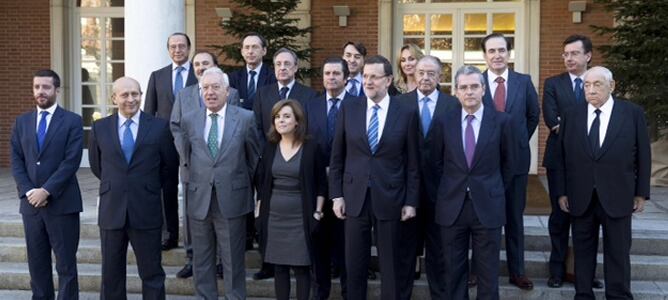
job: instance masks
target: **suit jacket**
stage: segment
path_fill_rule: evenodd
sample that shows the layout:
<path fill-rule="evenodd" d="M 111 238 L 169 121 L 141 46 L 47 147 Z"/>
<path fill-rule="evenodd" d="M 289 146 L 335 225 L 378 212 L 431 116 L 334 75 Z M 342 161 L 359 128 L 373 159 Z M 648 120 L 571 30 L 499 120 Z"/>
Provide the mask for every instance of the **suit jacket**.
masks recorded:
<path fill-rule="evenodd" d="M 257 127 L 263 146 L 265 142 L 267 134 L 273 121 L 273 116 L 270 114 L 274 104 L 280 100 L 278 83 L 274 83 L 258 89 L 256 96 L 256 100 L 253 104 L 253 110 L 255 114 L 255 120 L 257 124 Z M 303 85 L 296 81 L 293 86 L 288 95 L 288 99 L 294 99 L 300 102 L 303 108 L 305 104 L 316 96 L 316 92 L 309 87 Z"/>
<path fill-rule="evenodd" d="M 435 164 L 442 175 L 440 181 L 435 211 L 435 218 L 437 223 L 444 226 L 451 226 L 457 219 L 462 208 L 468 188 L 474 209 L 482 225 L 488 228 L 496 228 L 505 224 L 505 187 L 510 181 L 513 175 L 514 153 L 516 149 L 513 134 L 514 127 L 509 114 L 497 112 L 493 106 L 485 106 L 475 149 L 472 168 L 467 165 L 463 144 L 462 133 L 461 109 L 454 109 L 445 114 L 445 118 L 439 118 L 435 121 L 434 153 L 437 158 Z"/>
<path fill-rule="evenodd" d="M 181 120 L 181 130 L 177 149 L 181 149 L 185 167 L 198 172 L 191 172 L 187 182 L 187 190 L 189 202 L 187 206 L 187 212 L 189 216 L 198 220 L 202 220 L 207 216 L 212 197 L 212 192 L 215 187 L 217 202 L 222 213 L 225 218 L 232 218 L 242 216 L 254 210 L 252 181 L 260 155 L 259 146 L 253 113 L 237 106 L 227 105 L 224 121 L 224 131 L 221 144 L 216 157 L 212 157 L 204 137 L 206 110 L 196 110 L 185 114 Z"/>
<path fill-rule="evenodd" d="M 434 140 L 434 129 L 435 124 L 434 119 L 442 118 L 445 113 L 454 109 L 462 110 L 457 98 L 439 91 L 438 98 L 429 128 L 426 136 L 422 135 L 423 130 L 422 123 L 418 121 L 418 139 L 420 155 L 419 160 L 420 164 L 421 184 L 421 198 L 425 199 L 429 199 L 432 203 L 436 202 L 437 191 L 441 175 L 435 167 L 434 163 L 438 155 L 432 153 L 432 144 Z M 417 114 L 416 117 L 420 121 L 420 114 L 418 102 L 419 101 L 417 91 L 413 91 L 402 95 L 398 99 L 412 107 Z"/>
<path fill-rule="evenodd" d="M 509 114 L 515 126 L 515 131 L 514 136 L 516 137 L 518 150 L 516 152 L 517 158 L 516 165 L 514 169 L 516 175 L 527 174 L 530 167 L 531 159 L 531 155 L 529 145 L 529 141 L 539 122 L 540 112 L 536 90 L 529 75 L 516 72 L 512 70 L 508 70 L 508 79 L 506 83 L 506 107 L 505 112 Z M 490 90 L 490 86 L 487 75 L 488 71 L 483 73 L 485 79 L 486 87 L 486 92 L 483 98 L 484 105 L 489 108 L 494 108 L 493 94 Z"/>
<path fill-rule="evenodd" d="M 229 74 L 230 86 L 238 90 L 239 92 L 241 106 L 249 110 L 253 109 L 254 100 L 256 97 L 249 99 L 247 90 L 248 84 L 248 74 L 245 66 L 241 69 L 233 72 Z M 256 86 L 256 96 L 258 91 L 262 86 L 270 85 L 277 82 L 273 69 L 270 68 L 270 64 L 264 62 L 261 67 L 260 72 L 256 76 L 257 85 Z"/>
<path fill-rule="evenodd" d="M 329 159 L 331 155 L 331 145 L 328 139 L 327 128 L 327 117 L 328 113 L 327 109 L 328 103 L 327 94 L 324 93 L 307 102 L 305 106 L 305 110 L 307 118 L 307 133 L 310 138 L 316 142 L 326 158 L 326 166 L 329 166 Z M 344 102 L 353 101 L 365 101 L 365 98 L 355 97 L 346 92 L 344 98 L 340 101 L 339 108 Z"/>
<path fill-rule="evenodd" d="M 419 177 L 418 123 L 414 109 L 391 96 L 387 116 L 376 153 L 372 154 L 368 141 L 366 120 L 367 100 L 343 102 L 338 113 L 335 136 L 333 141 L 330 165 L 329 184 L 330 198 L 344 197 L 347 216 L 359 216 L 362 210 L 368 188 L 371 197 L 373 212 L 378 220 L 399 220 L 403 205 L 419 206 Z"/>
<path fill-rule="evenodd" d="M 38 213 L 40 209 L 46 210 L 49 214 L 59 215 L 82 212 L 82 199 L 76 175 L 81 159 L 83 147 L 83 129 L 82 120 L 79 115 L 57 107 L 51 119 L 41 150 L 37 150 L 36 128 L 37 122 L 37 110 L 20 115 L 16 120 L 12 131 L 11 142 L 11 157 L 12 173 L 15 180 L 20 201 L 20 213 L 33 215 Z M 49 192 L 48 205 L 43 208 L 36 208 L 28 203 L 26 194 L 30 189 L 44 187 Z"/>
<path fill-rule="evenodd" d="M 175 101 L 175 95 L 173 94 L 172 73 L 173 73 L 172 64 L 170 63 L 169 65 L 151 73 L 146 92 L 143 112 L 166 120 L 170 119 L 173 105 Z M 184 88 L 193 85 L 197 84 L 197 78 L 195 77 L 193 65 L 191 65 Z"/>
<path fill-rule="evenodd" d="M 571 215 L 580 216 L 587 210 L 594 190 L 596 190 L 599 202 L 608 216 L 615 218 L 631 215 L 633 211 L 633 197 L 640 196 L 649 199 L 649 183 L 651 163 L 650 145 L 644 113 L 641 107 L 633 103 L 615 98 L 614 105 L 603 143 L 597 154 L 593 153 L 589 143 L 587 123 L 588 104 L 584 103 L 576 105 L 565 111 L 561 121 L 559 139 L 559 167 L 557 171 L 557 195 L 567 195 Z"/>
<path fill-rule="evenodd" d="M 203 105 L 199 106 L 202 102 L 200 94 L 199 85 L 195 84 L 182 89 L 177 96 L 173 107 L 170 122 L 170 129 L 174 137 L 174 143 L 176 146 L 184 144 L 178 140 L 183 135 L 178 132 L 182 129 L 180 127 L 181 119 L 184 115 L 192 111 L 203 110 L 207 109 Z M 238 91 L 235 89 L 230 87 L 227 99 L 227 104 L 239 106 L 240 104 Z M 182 166 L 179 171 L 184 182 L 186 182 L 189 175 L 188 170 Z M 184 156 L 183 150 L 176 148 L 182 161 Z"/>
<path fill-rule="evenodd" d="M 302 155 L 299 168 L 300 188 L 302 204 L 303 229 L 305 233 L 308 248 L 312 259 L 315 257 L 312 241 L 312 236 L 316 230 L 317 226 L 319 222 L 312 217 L 316 207 L 317 196 L 321 196 L 327 198 L 327 180 L 325 168 L 325 159 L 321 150 L 316 142 L 312 140 L 306 140 L 302 146 Z M 258 188 L 258 199 L 262 200 L 260 206 L 260 224 L 261 228 L 260 247 L 260 253 L 266 253 L 268 219 L 271 208 L 271 202 L 273 186 L 273 175 L 272 168 L 278 145 L 271 143 L 265 147 L 258 169 L 260 184 Z"/>
<path fill-rule="evenodd" d="M 543 117 L 546 125 L 550 130 L 545 149 L 543 164 L 544 167 L 553 169 L 558 167 L 558 154 L 555 152 L 560 148 L 558 142 L 558 134 L 551 130 L 555 126 L 560 125 L 560 120 L 566 110 L 572 106 L 577 104 L 572 82 L 568 71 L 546 79 L 544 83 L 543 103 L 542 107 L 543 111 Z"/>
<path fill-rule="evenodd" d="M 112 230 L 122 229 L 126 226 L 135 229 L 151 229 L 160 228 L 163 223 L 162 211 L 161 188 L 164 181 L 170 173 L 177 172 L 178 158 L 172 147 L 161 146 L 173 142 L 167 121 L 153 117 L 148 114 L 140 113 L 140 117 L 133 155 L 129 163 L 125 159 L 119 138 L 118 129 L 118 115 L 114 114 L 99 120 L 93 124 L 89 138 L 88 153 L 91 170 L 96 177 L 100 179 L 99 196 L 98 224 L 101 229 Z"/>

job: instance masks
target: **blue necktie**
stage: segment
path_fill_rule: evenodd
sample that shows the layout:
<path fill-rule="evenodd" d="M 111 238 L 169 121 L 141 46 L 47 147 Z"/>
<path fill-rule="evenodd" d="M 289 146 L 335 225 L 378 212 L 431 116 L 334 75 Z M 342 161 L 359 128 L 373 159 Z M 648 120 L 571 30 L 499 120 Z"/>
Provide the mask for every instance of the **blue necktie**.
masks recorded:
<path fill-rule="evenodd" d="M 351 86 L 348 92 L 354 96 L 358 96 L 358 91 L 356 86 L 357 82 L 357 80 L 355 79 L 350 79 L 349 81 L 351 84 Z"/>
<path fill-rule="evenodd" d="M 41 117 L 37 130 L 37 138 L 38 152 L 41 151 L 46 134 L 47 128 L 47 122 L 46 118 L 49 113 L 48 111 L 43 111 L 41 112 L 40 113 Z"/>
<path fill-rule="evenodd" d="M 287 96 L 289 89 L 288 87 L 283 87 L 280 89 L 279 96 L 281 100 L 288 98 L 287 97 Z"/>
<path fill-rule="evenodd" d="M 381 107 L 377 104 L 373 106 L 373 112 L 371 116 L 367 133 L 368 137 L 368 142 L 373 155 L 377 151 L 378 143 L 378 130 L 379 128 L 378 111 Z"/>
<path fill-rule="evenodd" d="M 584 93 L 583 89 L 582 80 L 579 78 L 577 78 L 573 81 L 575 81 L 575 85 L 574 92 L 576 100 L 577 103 L 581 103 L 584 102 Z"/>
<path fill-rule="evenodd" d="M 250 78 L 247 89 L 247 98 L 250 99 L 254 99 L 254 98 L 256 91 L 256 86 L 255 79 L 256 71 L 250 71 L 249 74 Z"/>
<path fill-rule="evenodd" d="M 337 104 L 340 100 L 337 98 L 333 98 L 329 100 L 333 103 L 327 115 L 327 128 L 328 144 L 330 147 L 333 140 L 335 130 L 336 120 L 338 112 L 338 109 Z"/>
<path fill-rule="evenodd" d="M 176 68 L 176 72 L 174 84 L 173 93 L 175 97 L 178 93 L 183 87 L 183 80 L 181 74 L 181 73 L 184 69 L 184 67 L 180 66 Z"/>
<path fill-rule="evenodd" d="M 423 106 L 421 110 L 421 121 L 423 133 L 423 136 L 426 137 L 429 129 L 430 124 L 432 119 L 428 105 L 430 98 L 426 97 L 425 96 L 422 100 L 423 102 Z"/>
<path fill-rule="evenodd" d="M 589 134 L 589 138 L 592 151 L 595 157 L 596 156 L 600 149 L 600 116 L 601 110 L 597 109 L 595 110 L 596 116 L 590 128 Z"/>
<path fill-rule="evenodd" d="M 135 142 L 132 132 L 131 128 L 131 124 L 133 123 L 132 119 L 127 119 L 124 123 L 125 129 L 123 135 L 122 144 L 121 146 L 127 163 L 130 163 L 133 153 Z"/>

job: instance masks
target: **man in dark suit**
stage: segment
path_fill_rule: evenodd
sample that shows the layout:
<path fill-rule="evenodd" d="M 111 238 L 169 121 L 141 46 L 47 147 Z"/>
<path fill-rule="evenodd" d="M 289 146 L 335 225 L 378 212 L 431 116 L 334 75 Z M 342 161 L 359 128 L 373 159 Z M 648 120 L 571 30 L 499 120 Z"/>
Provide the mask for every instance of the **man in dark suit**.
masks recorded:
<path fill-rule="evenodd" d="M 193 68 L 188 60 L 191 45 L 189 37 L 183 33 L 174 33 L 167 39 L 167 48 L 172 62 L 171 64 L 153 72 L 150 77 L 145 98 L 144 112 L 150 115 L 169 121 L 171 116 L 172 109 L 175 97 L 179 92 L 183 88 L 197 83 Z M 178 186 L 179 182 L 178 171 L 168 175 L 162 189 L 162 193 L 166 234 L 166 238 L 162 243 L 162 250 L 169 250 L 178 247 L 179 224 L 178 211 Z M 162 145 L 165 147 L 173 147 L 172 142 L 168 145 Z"/>
<path fill-rule="evenodd" d="M 204 104 L 199 85 L 195 84 L 182 89 L 176 97 L 172 111 L 170 122 L 170 128 L 175 140 L 175 144 L 181 143 L 177 139 L 181 138 L 180 129 L 180 124 L 182 116 L 196 110 L 204 109 Z M 189 229 L 189 222 L 186 210 L 187 200 L 184 200 L 183 211 L 184 245 L 186 252 L 186 265 L 175 275 L 179 278 L 187 278 L 192 276 L 192 258 L 191 235 Z M 198 81 L 200 80 L 203 73 L 206 69 L 218 66 L 218 62 L 215 56 L 211 53 L 207 51 L 197 51 L 193 57 L 191 63 Z M 234 105 L 240 105 L 239 96 L 237 89 L 230 88 L 228 95 L 227 103 Z M 180 172 L 183 184 L 188 181 L 188 169 L 181 165 L 179 172 Z M 222 263 L 217 264 L 217 275 L 222 278 Z M 182 156 L 181 162 L 185 161 Z M 184 190 L 188 189 L 185 186 Z M 184 199 L 186 194 L 184 192 Z"/>
<path fill-rule="evenodd" d="M 419 162 L 417 114 L 413 107 L 389 96 L 387 90 L 392 82 L 392 67 L 387 59 L 381 56 L 374 56 L 367 60 L 363 69 L 366 100 L 343 102 L 338 114 L 330 164 L 330 196 L 333 202 L 333 210 L 337 217 L 345 220 L 345 249 L 348 299 L 367 299 L 367 271 L 370 259 L 371 233 L 372 227 L 375 233 L 381 269 L 381 299 L 398 299 L 400 295 L 397 279 L 399 270 L 398 266 L 399 230 L 400 222 L 414 217 L 419 200 Z"/>
<path fill-rule="evenodd" d="M 325 89 L 325 93 L 307 102 L 305 108 L 308 120 L 308 135 L 317 142 L 319 148 L 323 150 L 327 159 L 326 166 L 329 167 L 329 160 L 338 112 L 342 102 L 355 101 L 362 101 L 347 93 L 344 89 L 348 75 L 347 63 L 341 58 L 336 57 L 326 59 L 322 66 L 323 74 L 323 85 Z M 331 288 L 332 270 L 339 274 L 342 292 L 342 298 L 346 298 L 346 287 L 344 235 L 344 223 L 333 215 L 330 201 L 326 201 L 323 207 L 319 212 L 321 216 L 319 231 L 314 237 L 315 255 L 314 271 L 315 277 L 313 299 L 323 300 L 329 298 Z"/>
<path fill-rule="evenodd" d="M 566 275 L 566 259 L 568 252 L 569 236 L 571 220 L 569 215 L 560 209 L 556 192 L 556 170 L 559 166 L 557 151 L 559 147 L 558 140 L 561 117 L 567 109 L 579 103 L 585 103 L 584 91 L 582 77 L 592 57 L 592 42 L 588 37 L 580 35 L 571 35 L 563 42 L 564 50 L 562 55 L 567 72 L 546 79 L 544 84 L 543 105 L 543 115 L 545 123 L 550 130 L 546 144 L 543 165 L 547 170 L 548 185 L 552 210 L 549 217 L 548 227 L 552 245 L 549 263 L 550 276 L 547 282 L 548 286 L 554 288 L 562 287 L 564 281 L 568 279 Z M 602 283 L 594 278 L 593 288 L 603 288 Z"/>
<path fill-rule="evenodd" d="M 440 233 L 440 226 L 435 223 L 434 212 L 440 175 L 435 168 L 434 163 L 436 159 L 431 151 L 434 138 L 432 127 L 432 121 L 442 117 L 446 112 L 459 107 L 457 99 L 451 96 L 441 92 L 437 89 L 442 70 L 440 59 L 436 57 L 427 55 L 420 59 L 416 66 L 416 80 L 418 84 L 417 89 L 409 93 L 402 95 L 399 99 L 413 107 L 419 117 L 418 136 L 420 155 L 420 206 L 416 218 L 401 224 L 401 257 L 402 269 L 400 282 L 402 294 L 402 299 L 410 299 L 412 293 L 416 256 L 419 248 L 426 247 L 425 260 L 427 278 L 432 299 L 445 299 L 445 270 Z"/>
<path fill-rule="evenodd" d="M 161 187 L 164 183 L 168 174 L 177 172 L 178 160 L 177 154 L 173 147 L 163 147 L 168 143 L 172 143 L 172 139 L 167 121 L 140 112 L 141 94 L 139 83 L 132 78 L 123 77 L 116 80 L 113 85 L 112 102 L 118 106 L 118 114 L 113 114 L 94 123 L 91 130 L 88 147 L 89 160 L 92 172 L 100 180 L 98 222 L 100 230 L 102 261 L 101 299 L 124 299 L 126 295 L 126 263 L 128 242 L 132 245 L 136 258 L 139 275 L 142 281 L 142 294 L 144 299 L 165 299 L 165 274 L 161 264 L 161 229 L 163 222 L 162 218 Z"/>
<path fill-rule="evenodd" d="M 515 152 L 518 156 L 514 169 L 514 176 L 506 190 L 506 210 L 507 219 L 504 227 L 507 263 L 510 283 L 522 289 L 529 290 L 533 288 L 533 282 L 525 275 L 524 262 L 524 234 L 523 215 L 526 203 L 526 195 L 531 156 L 529 145 L 529 141 L 538 124 L 540 113 L 536 90 L 529 75 L 518 73 L 509 69 L 508 63 L 512 46 L 506 37 L 501 34 L 494 33 L 485 37 L 482 42 L 482 48 L 488 69 L 483 73 L 486 81 L 486 92 L 483 100 L 486 106 L 510 114 L 515 128 L 516 148 Z"/>
<path fill-rule="evenodd" d="M 276 83 L 267 85 L 258 90 L 253 106 L 258 134 L 263 149 L 267 139 L 266 136 L 273 121 L 273 116 L 270 114 L 274 104 L 280 100 L 285 99 L 294 99 L 300 102 L 304 106 L 310 100 L 316 96 L 316 92 L 309 87 L 303 85 L 295 80 L 295 75 L 298 70 L 298 59 L 295 52 L 286 48 L 281 48 L 275 53 L 273 58 L 275 74 L 277 81 Z M 261 270 L 253 275 L 253 279 L 260 280 L 273 277 L 273 268 L 269 265 L 263 263 Z"/>
<path fill-rule="evenodd" d="M 602 226 L 604 241 L 603 249 L 604 257 L 605 296 L 609 299 L 632 299 L 630 280 L 631 217 L 634 212 L 643 212 L 645 199 L 649 199 L 651 158 L 650 144 L 643 109 L 637 105 L 611 96 L 615 83 L 611 72 L 603 67 L 593 67 L 583 75 L 585 97 L 588 102 L 575 105 L 563 113 L 560 125 L 557 178 L 557 192 L 561 209 L 572 216 L 573 242 L 575 260 L 576 292 L 575 299 L 595 299 L 592 287 L 597 261 L 599 230 Z"/>
<path fill-rule="evenodd" d="M 181 123 L 181 136 L 178 140 L 177 149 L 184 159 L 184 166 L 196 171 L 190 172 L 187 184 L 188 201 L 187 210 L 191 223 L 194 283 L 196 296 L 201 299 L 218 299 L 216 275 L 216 249 L 220 250 L 224 271 L 224 299 L 246 299 L 245 261 L 244 257 L 246 230 L 246 215 L 253 211 L 252 188 L 252 181 L 260 153 L 253 112 L 226 104 L 228 85 L 227 79 L 218 67 L 206 69 L 200 81 L 206 109 L 193 111 L 183 116 Z"/>
<path fill-rule="evenodd" d="M 58 299 L 78 299 L 78 286 L 76 254 L 78 248 L 80 219 L 79 214 L 82 210 L 82 199 L 76 175 L 81 160 L 83 145 L 83 128 L 81 117 L 56 105 L 57 96 L 60 92 L 60 78 L 53 70 L 40 70 L 33 76 L 33 94 L 37 108 L 33 111 L 22 114 L 17 118 L 12 131 L 11 144 L 11 159 L 12 171 L 17 187 L 24 229 L 32 293 L 33 299 L 54 299 L 54 289 L 51 252 L 55 254 L 58 277 Z"/>
<path fill-rule="evenodd" d="M 485 92 L 485 82 L 480 70 L 472 66 L 462 66 L 455 75 L 456 94 L 462 109 L 454 109 L 446 113 L 443 118 L 435 120 L 433 149 L 436 168 L 440 174 L 435 213 L 435 221 L 441 225 L 442 244 L 445 264 L 445 299 L 468 299 L 467 279 L 469 243 L 473 248 L 476 256 L 472 263 L 477 272 L 479 279 L 477 294 L 478 299 L 499 299 L 498 282 L 500 257 L 501 229 L 506 220 L 505 185 L 511 180 L 513 173 L 515 142 L 513 135 L 514 126 L 509 115 L 498 112 L 492 107 L 483 104 L 483 96 Z"/>
<path fill-rule="evenodd" d="M 363 67 L 365 64 L 365 58 L 367 54 L 367 50 L 363 43 L 348 41 L 343 47 L 343 58 L 348 64 L 349 73 L 346 84 L 346 91 L 353 96 L 364 96 L 364 82 L 362 74 Z"/>
<path fill-rule="evenodd" d="M 272 84 L 276 82 L 276 78 L 270 64 L 264 64 L 263 59 L 266 54 L 268 44 L 265 38 L 258 33 L 254 32 L 250 32 L 242 37 L 241 49 L 241 53 L 245 63 L 245 68 L 233 72 L 229 74 L 230 87 L 238 89 L 240 98 L 240 106 L 249 110 L 253 108 L 256 92 L 263 86 Z"/>

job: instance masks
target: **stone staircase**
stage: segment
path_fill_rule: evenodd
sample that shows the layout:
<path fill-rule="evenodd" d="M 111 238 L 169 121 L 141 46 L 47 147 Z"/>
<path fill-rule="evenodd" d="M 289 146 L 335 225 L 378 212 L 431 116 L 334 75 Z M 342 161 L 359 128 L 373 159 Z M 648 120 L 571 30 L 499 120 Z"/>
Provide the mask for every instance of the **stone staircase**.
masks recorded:
<path fill-rule="evenodd" d="M 631 261 L 632 265 L 632 289 L 636 299 L 668 299 L 668 228 L 662 229 L 634 229 L 634 236 Z M 547 288 L 546 281 L 550 242 L 546 230 L 541 226 L 532 226 L 531 217 L 527 217 L 525 258 L 527 275 L 534 280 L 535 286 L 534 290 L 526 292 L 509 285 L 506 277 L 500 278 L 502 299 L 570 299 L 574 294 L 573 286 L 568 284 L 558 289 Z M 30 286 L 22 224 L 14 220 L 0 223 L 0 299 L 26 299 L 30 297 Z M 96 225 L 83 223 L 81 227 L 81 239 L 78 254 L 79 281 L 82 299 L 98 299 L 100 279 L 100 250 L 98 229 Z M 180 248 L 163 253 L 163 265 L 167 274 L 166 287 L 169 299 L 190 299 L 193 294 L 192 279 L 179 279 L 174 276 L 184 263 L 184 250 Z M 254 281 L 249 277 L 260 267 L 259 254 L 255 251 L 249 251 L 246 256 L 248 296 L 252 299 L 269 299 L 274 297 L 272 280 Z M 127 280 L 129 299 L 140 299 L 141 285 L 136 269 L 134 255 L 130 249 L 128 257 L 128 276 Z M 415 283 L 413 299 L 429 299 L 427 282 L 424 275 Z M 379 299 L 380 285 L 379 281 L 369 281 L 369 299 Z M 501 275 L 507 276 L 505 268 L 505 251 L 499 254 L 502 261 Z M 338 299 L 340 287 L 335 280 L 332 299 Z M 603 279 L 602 270 L 602 254 L 599 254 L 598 278 Z M 603 290 L 598 290 L 598 296 L 603 299 Z M 471 289 L 472 297 L 475 293 L 475 289 Z M 222 281 L 218 286 L 222 291 Z"/>

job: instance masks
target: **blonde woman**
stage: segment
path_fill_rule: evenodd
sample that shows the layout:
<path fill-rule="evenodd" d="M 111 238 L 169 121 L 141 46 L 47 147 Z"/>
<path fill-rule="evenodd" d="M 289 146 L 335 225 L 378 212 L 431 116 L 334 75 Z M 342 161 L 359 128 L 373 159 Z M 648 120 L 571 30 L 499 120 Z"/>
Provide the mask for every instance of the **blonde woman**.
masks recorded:
<path fill-rule="evenodd" d="M 416 77 L 415 76 L 417 61 L 425 55 L 423 53 L 417 45 L 413 44 L 406 44 L 401 49 L 399 54 L 397 66 L 399 75 L 396 80 L 395 85 L 399 92 L 402 94 L 410 92 L 416 89 L 417 85 Z"/>

